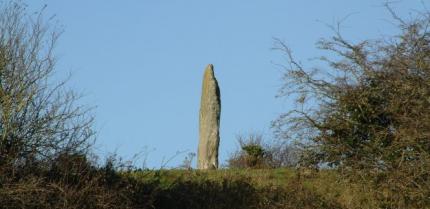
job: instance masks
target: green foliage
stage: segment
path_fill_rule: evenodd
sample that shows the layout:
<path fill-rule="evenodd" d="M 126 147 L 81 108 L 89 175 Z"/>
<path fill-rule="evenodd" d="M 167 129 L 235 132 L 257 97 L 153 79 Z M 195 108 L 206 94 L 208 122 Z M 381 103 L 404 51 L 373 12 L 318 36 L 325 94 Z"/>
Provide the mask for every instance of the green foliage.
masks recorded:
<path fill-rule="evenodd" d="M 263 143 L 263 139 L 261 135 L 257 134 L 251 134 L 247 137 L 241 136 L 237 136 L 237 138 L 241 148 L 240 150 L 232 154 L 232 155 L 228 161 L 229 167 L 234 168 L 259 168 L 270 167 L 269 163 L 270 159 L 267 150 L 265 150 L 265 146 Z"/>
<path fill-rule="evenodd" d="M 245 162 L 247 166 L 251 168 L 260 167 L 264 166 L 265 163 L 264 162 L 265 152 L 261 145 L 251 144 L 250 145 L 246 145 L 242 147 L 242 150 L 246 153 L 244 157 L 245 157 Z"/>
<path fill-rule="evenodd" d="M 241 149 L 231 154 L 230 158 L 227 160 L 229 168 L 269 168 L 292 167 L 296 165 L 297 163 L 298 156 L 300 152 L 298 148 L 289 144 L 284 141 L 270 141 L 264 140 L 262 135 L 253 133 L 247 136 L 237 135 L 237 139 Z"/>
<path fill-rule="evenodd" d="M 251 145 L 246 145 L 242 147 L 242 150 L 246 152 L 249 156 L 251 156 L 255 158 L 261 158 L 263 157 L 265 152 L 262 146 L 261 145 L 249 144 Z"/>

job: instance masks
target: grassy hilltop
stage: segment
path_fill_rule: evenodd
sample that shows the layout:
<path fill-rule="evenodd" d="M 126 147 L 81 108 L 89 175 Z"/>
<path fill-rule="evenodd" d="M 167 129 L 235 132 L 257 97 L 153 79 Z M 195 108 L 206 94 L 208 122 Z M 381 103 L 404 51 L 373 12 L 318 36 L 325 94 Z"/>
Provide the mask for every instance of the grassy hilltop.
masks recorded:
<path fill-rule="evenodd" d="M 347 184 L 341 183 L 340 178 L 334 171 L 324 170 L 317 172 L 300 171 L 284 168 L 282 169 L 225 169 L 205 171 L 191 170 L 167 170 L 143 171 L 124 173 L 122 175 L 153 186 L 152 202 L 155 208 L 371 208 L 375 208 L 372 192 L 362 190 L 360 185 Z"/>

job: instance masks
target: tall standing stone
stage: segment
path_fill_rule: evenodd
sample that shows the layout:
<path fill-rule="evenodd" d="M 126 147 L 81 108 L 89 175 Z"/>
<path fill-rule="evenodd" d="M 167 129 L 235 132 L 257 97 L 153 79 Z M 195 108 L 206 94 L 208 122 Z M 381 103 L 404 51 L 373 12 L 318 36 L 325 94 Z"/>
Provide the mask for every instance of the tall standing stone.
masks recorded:
<path fill-rule="evenodd" d="M 198 158 L 198 169 L 218 169 L 218 155 L 219 143 L 220 139 L 219 132 L 220 119 L 221 107 L 220 92 L 218 84 L 214 74 L 213 65 L 209 64 L 206 68 L 203 79 L 201 102 L 200 110 L 199 123 L 199 135 Z"/>

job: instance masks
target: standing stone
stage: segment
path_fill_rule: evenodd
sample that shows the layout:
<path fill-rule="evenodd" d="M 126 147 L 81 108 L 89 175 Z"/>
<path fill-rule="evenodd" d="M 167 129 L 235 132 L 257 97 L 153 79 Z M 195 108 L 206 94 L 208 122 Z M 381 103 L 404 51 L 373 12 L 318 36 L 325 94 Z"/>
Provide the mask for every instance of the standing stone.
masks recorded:
<path fill-rule="evenodd" d="M 202 91 L 200 111 L 199 122 L 199 135 L 198 158 L 198 169 L 218 169 L 218 153 L 220 137 L 219 135 L 220 115 L 221 109 L 220 92 L 219 88 L 218 83 L 214 75 L 213 65 L 209 64 L 206 68 L 204 73 Z"/>

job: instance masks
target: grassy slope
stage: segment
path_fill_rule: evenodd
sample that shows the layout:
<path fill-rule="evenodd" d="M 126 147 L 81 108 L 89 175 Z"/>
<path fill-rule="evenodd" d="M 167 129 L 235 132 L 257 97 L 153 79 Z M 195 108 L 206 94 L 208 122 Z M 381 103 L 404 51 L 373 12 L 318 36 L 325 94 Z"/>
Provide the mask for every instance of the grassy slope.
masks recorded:
<path fill-rule="evenodd" d="M 167 184 L 174 182 L 175 180 L 182 179 L 204 178 L 210 180 L 217 181 L 223 179 L 239 178 L 246 179 L 250 183 L 255 186 L 267 186 L 272 185 L 281 186 L 286 184 L 290 180 L 295 177 L 295 172 L 289 169 L 257 169 L 253 170 L 249 169 L 225 169 L 204 171 L 194 170 L 190 171 L 186 170 L 178 170 L 166 170 L 146 171 L 136 172 L 131 175 L 136 178 L 142 180 L 148 180 L 152 179 L 156 175 L 160 176 L 161 181 Z"/>
<path fill-rule="evenodd" d="M 247 182 L 255 188 L 264 190 L 277 191 L 286 191 L 286 195 L 291 195 L 300 199 L 298 201 L 307 201 L 307 197 L 311 201 L 315 201 L 311 196 L 315 195 L 327 202 L 334 202 L 344 208 L 375 208 L 372 191 L 364 191 L 360 185 L 356 185 L 343 183 L 333 171 L 325 170 L 309 176 L 298 175 L 297 171 L 290 169 L 257 169 L 253 170 L 249 169 L 240 170 L 228 169 L 219 169 L 221 170 L 205 171 L 169 170 L 144 171 L 127 174 L 141 181 L 150 181 L 154 179 L 158 179 L 162 187 L 166 188 L 178 182 L 200 182 L 204 181 L 221 182 L 226 180 L 239 180 Z M 307 192 L 303 193 L 303 187 Z"/>

